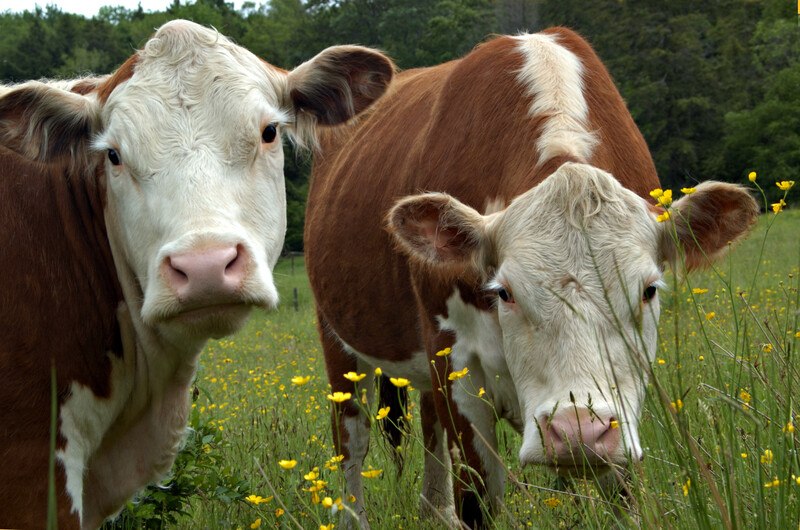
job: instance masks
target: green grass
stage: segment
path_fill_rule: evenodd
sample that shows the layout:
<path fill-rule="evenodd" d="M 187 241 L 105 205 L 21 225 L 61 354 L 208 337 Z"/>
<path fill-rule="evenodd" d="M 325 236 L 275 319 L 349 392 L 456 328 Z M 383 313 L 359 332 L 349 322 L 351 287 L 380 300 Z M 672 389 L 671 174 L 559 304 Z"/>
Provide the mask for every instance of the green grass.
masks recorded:
<path fill-rule="evenodd" d="M 668 280 L 672 287 L 663 293 L 659 348 L 640 428 L 646 460 L 628 467 L 633 509 L 621 512 L 602 499 L 594 483 L 579 481 L 569 493 L 555 491 L 556 480 L 542 468 L 520 468 L 516 458 L 520 438 L 507 425 L 499 426 L 500 454 L 511 475 L 503 507 L 494 522 L 497 528 L 584 528 L 631 527 L 694 528 L 747 527 L 796 528 L 800 517 L 800 460 L 797 454 L 797 432 L 787 432 L 786 426 L 794 416 L 794 396 L 800 380 L 795 355 L 798 342 L 798 279 L 800 271 L 800 211 L 784 211 L 778 216 L 764 215 L 754 232 L 712 271 L 695 274 L 683 282 Z M 193 423 L 206 434 L 192 446 L 199 457 L 214 456 L 203 473 L 224 476 L 224 481 L 207 480 L 176 525 L 185 528 L 248 528 L 259 518 L 262 527 L 317 528 L 340 519 L 314 500 L 342 496 L 342 473 L 324 467 L 334 453 L 331 440 L 327 377 L 316 331 L 313 301 L 301 259 L 280 262 L 275 273 L 283 301 L 280 310 L 269 314 L 257 313 L 237 336 L 209 343 L 202 357 Z M 384 471 L 378 478 L 365 480 L 366 500 L 373 528 L 436 528 L 435 524 L 418 520 L 422 454 L 417 424 L 403 451 L 408 461 L 401 477 L 396 476 L 389 450 L 374 432 L 366 465 Z M 315 468 L 326 485 L 316 496 L 304 475 Z M 286 471 L 276 464 L 281 459 L 297 459 L 297 467 Z M 251 493 L 271 500 L 257 505 L 243 499 Z M 294 376 L 312 376 L 308 383 L 299 387 L 290 382 Z M 679 398 L 683 407 L 675 414 L 671 407 Z M 293 289 L 298 292 L 298 309 L 293 308 Z M 709 290 L 704 294 L 691 294 L 694 287 Z"/>

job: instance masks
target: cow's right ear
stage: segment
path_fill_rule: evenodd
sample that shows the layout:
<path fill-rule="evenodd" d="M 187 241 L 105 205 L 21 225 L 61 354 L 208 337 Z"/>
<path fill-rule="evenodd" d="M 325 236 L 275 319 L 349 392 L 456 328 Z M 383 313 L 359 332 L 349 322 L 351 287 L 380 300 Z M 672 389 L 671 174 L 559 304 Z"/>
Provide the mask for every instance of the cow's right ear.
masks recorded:
<path fill-rule="evenodd" d="M 40 162 L 53 162 L 68 156 L 75 160 L 86 155 L 92 135 L 99 127 L 99 105 L 94 97 L 77 94 L 39 82 L 29 82 L 0 93 L 0 144 L 28 159 Z"/>
<path fill-rule="evenodd" d="M 478 212 L 449 195 L 441 193 L 427 193 L 407 197 L 396 203 L 387 216 L 388 228 L 403 251 L 412 257 L 433 265 L 454 265 L 461 266 L 483 263 L 484 252 L 488 247 L 486 218 Z"/>
<path fill-rule="evenodd" d="M 335 46 L 326 49 L 310 60 L 297 67 L 288 74 L 288 83 L 289 93 L 296 112 L 300 115 L 304 113 L 311 114 L 320 125 L 335 125 L 347 121 L 367 108 L 384 94 L 393 77 L 395 69 L 394 64 L 384 55 L 374 50 L 358 46 Z"/>

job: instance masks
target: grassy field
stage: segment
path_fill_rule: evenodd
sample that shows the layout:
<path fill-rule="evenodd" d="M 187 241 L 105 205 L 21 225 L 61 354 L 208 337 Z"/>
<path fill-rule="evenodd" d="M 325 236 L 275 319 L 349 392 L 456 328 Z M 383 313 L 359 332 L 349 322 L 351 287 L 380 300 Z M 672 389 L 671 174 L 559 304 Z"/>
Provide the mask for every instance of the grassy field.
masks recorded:
<path fill-rule="evenodd" d="M 499 430 L 501 453 L 509 473 L 505 505 L 494 522 L 497 528 L 606 528 L 610 527 L 683 528 L 719 528 L 724 527 L 797 528 L 800 517 L 800 464 L 794 420 L 794 395 L 800 383 L 795 355 L 798 343 L 798 278 L 800 274 L 800 210 L 764 215 L 751 236 L 714 270 L 696 274 L 681 283 L 669 278 L 670 289 L 663 292 L 659 348 L 641 424 L 645 461 L 629 465 L 632 509 L 620 511 L 600 497 L 591 481 L 578 482 L 569 493 L 557 491 L 555 478 L 540 468 L 520 468 L 516 458 L 520 438 L 504 424 Z M 313 529 L 333 523 L 341 526 L 336 500 L 343 495 L 343 480 L 334 458 L 329 422 L 328 385 L 316 330 L 312 299 L 301 259 L 281 261 L 275 273 L 284 303 L 276 313 L 257 313 L 238 335 L 210 343 L 202 357 L 192 421 L 197 433 L 189 441 L 175 473 L 187 493 L 197 488 L 184 515 L 168 526 L 186 528 L 236 528 L 279 527 Z M 374 432 L 367 464 L 382 474 L 364 481 L 373 529 L 438 527 L 417 517 L 423 453 L 417 424 L 403 450 L 408 462 L 401 476 L 396 474 L 389 449 Z M 281 468 L 280 460 L 296 460 L 294 469 Z M 162 507 L 181 489 L 163 495 Z M 409 412 L 417 417 L 414 403 Z"/>

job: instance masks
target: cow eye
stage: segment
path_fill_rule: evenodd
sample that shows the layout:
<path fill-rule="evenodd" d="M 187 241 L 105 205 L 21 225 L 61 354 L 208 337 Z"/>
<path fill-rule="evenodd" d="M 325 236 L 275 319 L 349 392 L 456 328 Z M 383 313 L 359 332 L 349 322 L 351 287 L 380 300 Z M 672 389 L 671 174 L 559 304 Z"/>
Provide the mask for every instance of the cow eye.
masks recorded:
<path fill-rule="evenodd" d="M 121 165 L 121 160 L 119 156 L 119 155 L 115 149 L 108 149 L 108 151 L 107 155 L 109 160 L 114 166 L 118 166 Z"/>
<path fill-rule="evenodd" d="M 642 298 L 643 302 L 649 302 L 654 298 L 657 293 L 657 286 L 654 284 L 650 285 L 644 290 Z"/>
<path fill-rule="evenodd" d="M 270 124 L 265 127 L 262 133 L 262 141 L 268 144 L 272 143 L 276 139 L 277 133 L 277 128 L 275 124 Z"/>
<path fill-rule="evenodd" d="M 503 302 L 508 303 L 514 303 L 515 301 L 510 291 L 504 288 L 501 288 L 496 291 L 498 296 Z"/>

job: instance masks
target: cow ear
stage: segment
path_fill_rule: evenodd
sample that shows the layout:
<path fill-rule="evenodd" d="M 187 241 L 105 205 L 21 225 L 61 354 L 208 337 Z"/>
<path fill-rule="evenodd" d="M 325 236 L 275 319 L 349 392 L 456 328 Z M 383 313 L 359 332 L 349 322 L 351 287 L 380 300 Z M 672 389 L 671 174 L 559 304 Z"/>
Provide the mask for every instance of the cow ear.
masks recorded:
<path fill-rule="evenodd" d="M 670 222 L 661 223 L 661 243 L 662 257 L 674 265 L 683 251 L 686 270 L 690 271 L 709 266 L 714 261 L 724 255 L 730 244 L 747 234 L 757 219 L 759 212 L 758 204 L 747 190 L 740 186 L 720 182 L 708 181 L 697 186 L 694 193 L 684 196 L 673 204 L 670 213 Z"/>
<path fill-rule="evenodd" d="M 309 113 L 315 117 L 317 123 L 325 125 L 334 125 L 345 122 L 367 108 L 384 94 L 393 77 L 395 68 L 393 63 L 384 55 L 374 50 L 358 46 L 335 46 L 326 49 L 313 58 L 294 69 L 288 76 L 289 93 L 297 114 Z"/>
<path fill-rule="evenodd" d="M 387 216 L 388 229 L 393 235 L 400 248 L 413 258 L 435 265 L 465 265 L 483 262 L 484 251 L 488 246 L 487 241 L 486 218 L 475 210 L 449 195 L 440 193 L 428 193 L 404 198 L 395 204 Z"/>
<path fill-rule="evenodd" d="M 54 162 L 64 157 L 70 157 L 74 160 L 86 156 L 91 136 L 99 127 L 99 106 L 93 96 L 84 96 L 38 82 L 29 82 L 10 90 L 0 95 L 0 144 L 28 159 L 40 162 Z"/>

